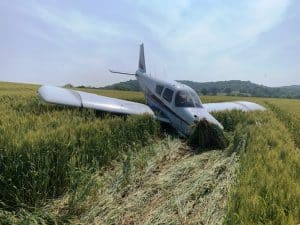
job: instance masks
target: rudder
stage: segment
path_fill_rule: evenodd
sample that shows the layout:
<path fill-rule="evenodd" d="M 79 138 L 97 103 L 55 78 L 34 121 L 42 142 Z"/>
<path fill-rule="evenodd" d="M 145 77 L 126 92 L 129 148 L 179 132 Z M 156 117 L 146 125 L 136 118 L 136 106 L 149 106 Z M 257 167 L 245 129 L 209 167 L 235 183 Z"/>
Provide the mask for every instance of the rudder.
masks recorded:
<path fill-rule="evenodd" d="M 144 47 L 143 42 L 140 46 L 139 59 L 138 67 L 138 71 L 145 73 L 146 73 L 145 57 L 144 54 Z"/>

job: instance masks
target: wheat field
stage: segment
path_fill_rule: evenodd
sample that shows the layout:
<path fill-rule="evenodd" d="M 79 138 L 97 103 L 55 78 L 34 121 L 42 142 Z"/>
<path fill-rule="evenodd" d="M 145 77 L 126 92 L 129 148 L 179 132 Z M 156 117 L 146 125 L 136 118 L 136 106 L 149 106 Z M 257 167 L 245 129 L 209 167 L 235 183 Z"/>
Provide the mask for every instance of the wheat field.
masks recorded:
<path fill-rule="evenodd" d="M 186 141 L 161 129 L 158 122 L 147 116 L 137 116 L 119 117 L 90 110 L 45 104 L 37 96 L 38 85 L 7 83 L 1 82 L 0 87 L 0 224 L 7 224 L 239 224 L 300 224 L 300 135 L 299 100 L 217 96 L 201 96 L 202 102 L 213 102 L 237 100 L 248 100 L 263 104 L 268 110 L 264 112 L 243 113 L 238 111 L 219 113 L 214 115 L 224 125 L 226 137 L 229 143 L 225 150 L 195 151 L 188 146 Z M 93 89 L 83 89 L 86 91 L 112 97 L 141 102 L 145 101 L 142 93 Z"/>

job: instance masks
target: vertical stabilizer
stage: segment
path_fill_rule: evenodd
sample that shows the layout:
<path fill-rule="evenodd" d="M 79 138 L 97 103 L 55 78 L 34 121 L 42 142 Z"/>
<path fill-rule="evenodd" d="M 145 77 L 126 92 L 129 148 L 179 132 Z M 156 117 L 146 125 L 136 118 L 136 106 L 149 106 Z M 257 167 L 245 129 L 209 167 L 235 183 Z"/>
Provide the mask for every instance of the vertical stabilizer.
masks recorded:
<path fill-rule="evenodd" d="M 144 54 L 144 47 L 143 42 L 140 46 L 139 59 L 138 67 L 138 71 L 145 73 L 146 73 L 145 57 Z"/>

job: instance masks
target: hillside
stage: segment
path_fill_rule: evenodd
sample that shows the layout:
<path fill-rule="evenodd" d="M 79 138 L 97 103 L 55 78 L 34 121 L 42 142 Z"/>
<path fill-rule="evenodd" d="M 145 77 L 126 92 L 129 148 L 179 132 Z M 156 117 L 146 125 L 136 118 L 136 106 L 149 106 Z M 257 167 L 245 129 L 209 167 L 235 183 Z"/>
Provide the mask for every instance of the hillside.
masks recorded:
<path fill-rule="evenodd" d="M 259 85 L 248 81 L 232 80 L 228 81 L 206 82 L 197 82 L 185 80 L 177 81 L 183 83 L 191 87 L 199 93 L 206 95 L 220 95 L 243 96 L 264 97 L 287 98 L 300 98 L 300 85 L 295 85 L 279 87 L 268 87 L 263 85 Z M 128 80 L 130 81 L 122 82 L 118 83 L 104 87 L 106 89 L 121 90 L 134 91 L 138 91 L 140 90 L 138 85 L 137 80 Z"/>
<path fill-rule="evenodd" d="M 109 85 L 104 87 L 104 89 L 116 90 L 120 90 L 135 91 L 140 91 L 140 88 L 138 84 L 137 80 L 128 80 L 130 81 L 120 82 L 115 84 Z"/>

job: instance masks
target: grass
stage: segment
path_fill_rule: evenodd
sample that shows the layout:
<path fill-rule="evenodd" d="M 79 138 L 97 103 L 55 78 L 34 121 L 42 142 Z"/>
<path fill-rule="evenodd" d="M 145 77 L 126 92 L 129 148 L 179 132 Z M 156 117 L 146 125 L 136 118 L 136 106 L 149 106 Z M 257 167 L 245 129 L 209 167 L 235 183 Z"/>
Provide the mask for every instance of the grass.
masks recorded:
<path fill-rule="evenodd" d="M 130 160 L 126 160 L 123 165 L 116 166 L 113 172 L 109 171 L 103 174 L 101 178 L 101 183 L 104 184 L 98 191 L 98 196 L 91 205 L 93 206 L 83 214 L 75 223 L 88 224 L 179 224 L 220 223 L 225 210 L 225 197 L 228 192 L 228 188 L 234 172 L 236 156 L 227 157 L 224 152 L 215 150 L 196 155 L 185 146 L 180 140 L 176 139 L 166 138 L 161 142 L 143 149 L 136 154 L 131 156 Z"/>
<path fill-rule="evenodd" d="M 228 145 L 224 150 L 212 150 L 195 154 L 184 141 L 174 137 L 162 137 L 158 130 L 158 124 L 147 116 L 114 117 L 107 115 L 99 115 L 94 111 L 44 104 L 36 96 L 38 85 L 23 85 L 12 83 L 0 83 L 0 224 L 7 224 L 144 224 L 296 224 L 300 222 L 300 195 L 299 122 L 298 111 L 300 104 L 298 100 L 216 96 L 202 96 L 203 102 L 215 102 L 237 100 L 255 101 L 268 107 L 269 111 L 257 113 L 245 113 L 238 111 L 215 113 L 214 116 L 223 124 Z M 144 103 L 142 93 L 132 92 L 85 89 L 85 91 Z"/>
<path fill-rule="evenodd" d="M 297 224 L 300 220 L 300 160 L 299 151 L 296 147 L 288 130 L 276 117 L 276 113 L 270 111 L 253 115 L 249 115 L 250 122 L 248 124 L 247 128 L 241 127 L 237 128 L 231 148 L 236 149 L 240 152 L 240 165 L 237 174 L 237 180 L 231 190 L 230 199 L 228 205 L 228 210 L 224 224 Z"/>
<path fill-rule="evenodd" d="M 293 99 L 268 99 L 264 100 L 270 104 L 274 105 L 289 113 L 294 114 L 294 115 L 299 117 L 300 113 L 300 105 L 299 100 Z"/>
<path fill-rule="evenodd" d="M 12 211 L 25 209 L 31 211 L 44 205 L 50 199 L 55 199 L 67 193 L 82 193 L 90 191 L 86 185 L 95 172 L 105 167 L 109 167 L 112 160 L 121 161 L 126 157 L 126 153 L 138 151 L 141 147 L 152 143 L 158 136 L 159 129 L 158 123 L 148 116 L 114 117 L 110 116 L 98 117 L 95 111 L 43 104 L 36 96 L 37 86 L 33 86 L 10 84 L 1 84 L 0 97 L 0 175 L 0 209 Z M 71 207 L 79 199 L 78 194 L 74 194 L 69 203 Z M 88 190 L 78 190 L 83 188 Z"/>
<path fill-rule="evenodd" d="M 269 102 L 265 102 L 274 113 L 275 113 L 277 117 L 281 122 L 285 124 L 285 125 L 292 135 L 293 139 L 294 142 L 297 147 L 300 148 L 300 119 L 299 114 L 296 113 L 300 104 L 291 104 L 293 105 L 286 104 L 282 106 L 278 106 L 278 104 Z M 296 108 L 295 112 L 291 109 L 293 109 Z"/>
<path fill-rule="evenodd" d="M 208 121 L 204 119 L 205 120 L 200 120 L 200 121 L 193 125 L 191 134 L 188 139 L 188 144 L 196 149 L 197 153 L 205 150 L 216 149 L 224 149 L 227 147 L 228 143 L 223 131 L 220 127 L 214 124 L 209 123 Z"/>

